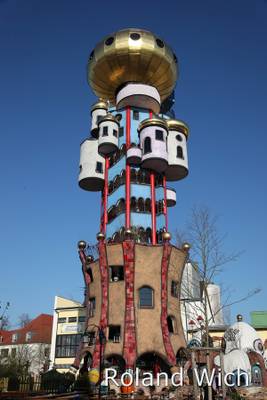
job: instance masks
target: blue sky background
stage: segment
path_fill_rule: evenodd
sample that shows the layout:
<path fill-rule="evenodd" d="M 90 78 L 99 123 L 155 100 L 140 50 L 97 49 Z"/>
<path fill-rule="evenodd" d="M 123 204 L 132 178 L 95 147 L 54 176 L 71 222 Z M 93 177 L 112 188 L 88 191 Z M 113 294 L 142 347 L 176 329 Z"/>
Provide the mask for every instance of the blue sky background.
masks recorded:
<path fill-rule="evenodd" d="M 240 0 L 122 1 L 102 2 L 79 0 L 0 0 L 0 133 L 1 193 L 0 224 L 0 300 L 12 302 L 9 313 L 13 326 L 21 313 L 27 312 L 33 317 L 42 312 L 51 313 L 55 294 L 81 300 L 83 282 L 76 246 L 78 239 L 94 242 L 99 223 L 99 194 L 86 193 L 78 188 L 77 181 L 80 142 L 88 135 L 90 123 L 89 117 L 90 105 L 95 99 L 86 81 L 86 66 L 88 55 L 99 40 L 108 33 L 127 27 L 141 27 L 155 32 L 172 46 L 179 59 L 180 75 L 176 90 L 176 115 L 189 123 L 191 130 L 189 144 L 190 176 L 175 185 L 179 202 L 170 212 L 171 230 L 183 226 L 192 206 L 196 204 L 207 204 L 213 212 L 220 215 L 219 225 L 221 232 L 227 233 L 225 250 L 246 250 L 237 262 L 228 266 L 218 280 L 233 289 L 233 298 L 241 296 L 252 288 L 261 287 L 262 292 L 248 301 L 232 308 L 232 316 L 241 311 L 248 319 L 249 311 L 267 309 L 266 274 L 266 205 L 267 201 L 266 180 L 267 121 L 266 117 L 267 81 L 267 2 L 263 0 Z"/>

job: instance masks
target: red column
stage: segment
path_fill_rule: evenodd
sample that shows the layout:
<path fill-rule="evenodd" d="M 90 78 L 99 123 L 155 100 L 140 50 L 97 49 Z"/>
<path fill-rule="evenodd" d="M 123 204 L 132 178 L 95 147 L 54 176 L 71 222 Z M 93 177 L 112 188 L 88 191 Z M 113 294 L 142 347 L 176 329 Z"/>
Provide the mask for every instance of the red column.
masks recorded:
<path fill-rule="evenodd" d="M 130 166 L 126 164 L 126 187 L 125 200 L 126 206 L 125 225 L 125 229 L 129 229 L 131 224 L 130 221 L 130 198 L 131 194 L 130 181 Z M 131 125 L 131 110 L 129 106 L 127 106 L 126 111 L 126 152 L 130 146 L 131 142 L 131 137 L 130 133 Z"/>
<path fill-rule="evenodd" d="M 167 201 L 167 192 L 166 181 L 166 177 L 164 174 L 163 179 L 164 196 L 164 207 L 165 223 L 165 227 L 168 232 L 168 218 Z"/>
<path fill-rule="evenodd" d="M 155 245 L 156 243 L 156 209 L 155 190 L 155 176 L 154 172 L 150 172 L 150 178 L 151 196 L 151 210 L 152 228 L 152 244 Z M 151 119 L 153 118 L 153 114 L 151 110 L 149 113 L 149 118 Z"/>
<path fill-rule="evenodd" d="M 103 205 L 104 211 L 103 209 L 104 216 L 103 233 L 106 234 L 106 226 L 108 222 L 108 214 L 107 210 L 108 204 L 108 177 L 109 161 L 108 157 L 106 157 L 105 162 L 105 174 L 104 193 L 104 198 Z"/>

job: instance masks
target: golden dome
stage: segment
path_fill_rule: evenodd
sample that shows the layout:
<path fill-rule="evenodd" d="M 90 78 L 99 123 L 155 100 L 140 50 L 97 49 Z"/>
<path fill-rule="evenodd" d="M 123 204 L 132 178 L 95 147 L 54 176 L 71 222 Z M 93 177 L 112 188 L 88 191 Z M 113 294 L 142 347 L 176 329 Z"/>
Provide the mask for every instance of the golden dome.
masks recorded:
<path fill-rule="evenodd" d="M 184 135 L 185 135 L 187 139 L 189 134 L 189 129 L 188 125 L 184 122 L 180 120 L 174 119 L 168 119 L 170 120 L 166 120 L 167 125 L 169 130 L 173 130 L 184 133 Z"/>
<path fill-rule="evenodd" d="M 153 86 L 158 90 L 162 101 L 170 95 L 174 89 L 178 73 L 177 68 L 177 60 L 175 55 L 169 46 L 151 32 L 140 29 L 125 29 L 112 34 L 106 37 L 103 41 L 99 43 L 91 53 L 88 63 L 88 82 L 95 94 L 102 99 L 108 100 L 114 104 L 117 90 L 127 82 L 136 82 L 146 84 Z"/>
<path fill-rule="evenodd" d="M 155 117 L 153 118 L 148 118 L 144 120 L 139 124 L 138 128 L 138 132 L 141 132 L 141 130 L 149 126 L 155 126 L 163 128 L 167 130 L 168 128 L 166 121 L 168 121 L 160 118 Z"/>

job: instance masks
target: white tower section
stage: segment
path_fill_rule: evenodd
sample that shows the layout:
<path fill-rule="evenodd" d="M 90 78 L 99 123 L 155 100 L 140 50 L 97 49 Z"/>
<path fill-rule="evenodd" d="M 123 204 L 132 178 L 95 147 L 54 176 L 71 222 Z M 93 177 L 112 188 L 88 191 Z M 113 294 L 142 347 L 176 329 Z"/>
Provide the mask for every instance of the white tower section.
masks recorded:
<path fill-rule="evenodd" d="M 220 288 L 218 285 L 214 284 L 208 284 L 207 287 L 207 292 L 209 301 L 208 312 L 208 318 L 210 321 L 210 325 L 216 325 L 214 326 L 222 325 L 224 324 L 223 313 L 222 309 L 221 308 L 221 295 Z"/>
<path fill-rule="evenodd" d="M 98 150 L 100 154 L 104 155 L 108 155 L 114 152 L 118 149 L 119 124 L 118 120 L 111 114 L 107 114 L 107 115 L 100 119 L 99 124 L 98 123 L 99 129 Z"/>
<path fill-rule="evenodd" d="M 146 119 L 139 124 L 140 145 L 142 152 L 142 167 L 150 169 L 160 173 L 165 171 L 168 165 L 167 141 L 168 131 L 167 125 L 165 121 L 156 117 L 151 119 Z"/>
<path fill-rule="evenodd" d="M 105 159 L 98 152 L 98 140 L 91 138 L 83 141 L 80 148 L 80 171 L 78 181 L 79 179 L 79 186 L 83 189 L 89 191 L 98 191 L 103 190 L 104 184 Z"/>
<path fill-rule="evenodd" d="M 98 123 L 99 123 L 101 118 L 107 115 L 108 106 L 107 105 L 104 101 L 99 101 L 93 105 L 91 109 L 91 133 L 93 137 L 98 137 Z"/>
<path fill-rule="evenodd" d="M 188 167 L 187 144 L 188 128 L 186 124 L 181 121 L 177 120 L 167 120 L 168 130 L 169 128 L 168 143 L 168 167 L 165 173 L 167 181 L 174 181 L 182 179 L 186 177 L 188 173 Z"/>

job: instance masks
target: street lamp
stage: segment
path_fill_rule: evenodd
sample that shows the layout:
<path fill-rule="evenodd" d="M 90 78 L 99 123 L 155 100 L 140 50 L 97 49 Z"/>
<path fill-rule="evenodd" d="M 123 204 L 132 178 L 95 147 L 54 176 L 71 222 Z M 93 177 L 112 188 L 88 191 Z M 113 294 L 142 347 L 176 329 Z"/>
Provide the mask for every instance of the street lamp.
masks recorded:
<path fill-rule="evenodd" d="M 87 346 L 92 346 L 93 344 L 94 346 L 97 336 L 99 340 L 100 352 L 99 374 L 99 387 L 98 396 L 100 400 L 101 398 L 101 385 L 102 379 L 103 359 L 103 349 L 104 345 L 106 342 L 106 337 L 103 328 L 99 326 L 94 324 L 90 324 L 87 328 L 83 335 L 83 343 L 89 345 Z M 88 328 L 89 328 L 92 327 L 96 328 L 96 334 L 92 335 L 92 332 L 88 332 Z"/>

